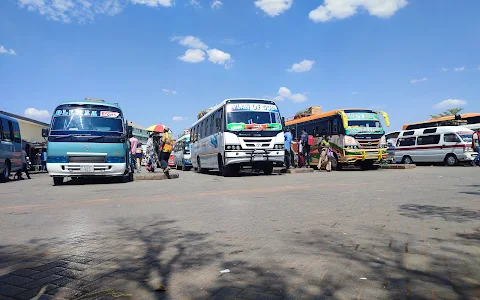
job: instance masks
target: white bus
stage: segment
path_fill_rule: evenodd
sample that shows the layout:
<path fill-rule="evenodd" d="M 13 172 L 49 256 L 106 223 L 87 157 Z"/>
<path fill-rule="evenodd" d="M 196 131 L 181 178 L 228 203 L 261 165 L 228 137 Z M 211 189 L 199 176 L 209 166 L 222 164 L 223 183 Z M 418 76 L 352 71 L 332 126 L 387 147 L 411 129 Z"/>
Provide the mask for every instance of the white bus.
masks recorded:
<path fill-rule="evenodd" d="M 176 140 L 175 145 L 172 152 L 174 156 L 174 161 L 176 169 L 179 170 L 181 169 L 183 171 L 190 170 L 192 166 L 191 160 L 190 143 L 190 132 L 186 131 Z"/>
<path fill-rule="evenodd" d="M 236 98 L 238 99 L 228 99 L 216 106 L 191 126 L 191 149 L 192 165 L 197 171 L 202 172 L 211 169 L 218 169 L 223 176 L 233 175 L 239 172 L 242 167 L 249 167 L 262 170 L 267 175 L 272 173 L 274 164 L 283 164 L 284 158 L 284 145 L 283 122 L 278 108 L 274 101 L 262 99 Z"/>

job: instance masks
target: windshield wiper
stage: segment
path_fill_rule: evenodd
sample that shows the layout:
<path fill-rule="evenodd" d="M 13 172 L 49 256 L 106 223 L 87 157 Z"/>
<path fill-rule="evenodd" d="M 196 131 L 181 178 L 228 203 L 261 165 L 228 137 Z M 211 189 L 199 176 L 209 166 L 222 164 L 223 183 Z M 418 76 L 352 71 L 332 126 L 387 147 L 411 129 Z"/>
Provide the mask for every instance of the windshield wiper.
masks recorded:
<path fill-rule="evenodd" d="M 56 139 L 61 139 L 80 136 L 85 136 L 87 135 L 82 135 L 68 134 L 69 135 L 58 136 L 54 136 L 55 139 L 58 140 Z"/>
<path fill-rule="evenodd" d="M 89 141 L 92 140 L 104 138 L 123 138 L 120 136 L 109 136 L 103 135 L 101 136 L 94 136 L 88 139 Z"/>

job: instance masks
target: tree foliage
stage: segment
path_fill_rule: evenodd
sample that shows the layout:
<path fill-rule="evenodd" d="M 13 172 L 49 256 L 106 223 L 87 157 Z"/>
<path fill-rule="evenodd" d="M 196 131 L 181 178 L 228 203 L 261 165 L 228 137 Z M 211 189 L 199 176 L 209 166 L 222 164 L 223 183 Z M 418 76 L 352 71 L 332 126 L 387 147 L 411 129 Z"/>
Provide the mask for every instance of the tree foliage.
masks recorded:
<path fill-rule="evenodd" d="M 463 108 L 453 108 L 436 115 L 431 115 L 429 116 L 433 119 L 435 119 L 447 116 L 454 116 L 458 114 L 462 111 L 463 111 Z"/>

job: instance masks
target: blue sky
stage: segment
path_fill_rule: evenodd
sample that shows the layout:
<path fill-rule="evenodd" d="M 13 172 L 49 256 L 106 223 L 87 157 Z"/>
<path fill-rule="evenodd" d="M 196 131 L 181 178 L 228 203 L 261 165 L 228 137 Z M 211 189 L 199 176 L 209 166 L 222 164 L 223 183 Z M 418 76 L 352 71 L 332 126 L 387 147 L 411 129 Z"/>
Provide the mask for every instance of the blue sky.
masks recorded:
<path fill-rule="evenodd" d="M 383 109 L 389 113 L 393 130 L 398 129 L 405 123 L 424 120 L 430 115 L 452 107 L 464 107 L 466 112 L 480 112 L 480 38 L 479 1 L 396 0 L 175 0 L 4 0 L 0 2 L 0 109 L 49 121 L 48 115 L 60 102 L 93 97 L 119 102 L 128 119 L 145 126 L 160 123 L 169 125 L 176 133 L 194 122 L 199 111 L 230 97 L 270 97 L 276 99 L 283 115 L 287 117 L 304 108 L 315 105 L 322 106 L 324 111 L 348 107 Z"/>

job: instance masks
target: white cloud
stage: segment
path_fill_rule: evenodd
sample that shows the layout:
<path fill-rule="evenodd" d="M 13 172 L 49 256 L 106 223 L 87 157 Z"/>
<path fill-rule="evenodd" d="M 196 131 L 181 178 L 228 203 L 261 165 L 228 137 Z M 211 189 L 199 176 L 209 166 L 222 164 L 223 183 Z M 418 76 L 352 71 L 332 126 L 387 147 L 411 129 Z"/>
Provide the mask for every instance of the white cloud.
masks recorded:
<path fill-rule="evenodd" d="M 467 103 L 465 100 L 457 99 L 446 99 L 448 100 L 444 100 L 434 105 L 434 108 L 437 109 L 444 109 L 461 107 L 467 105 Z"/>
<path fill-rule="evenodd" d="M 175 41 L 179 41 L 179 44 L 183 46 L 195 49 L 200 49 L 204 50 L 208 49 L 208 46 L 198 38 L 193 36 L 187 36 L 183 37 L 174 37 L 170 40 Z"/>
<path fill-rule="evenodd" d="M 442 67 L 441 70 L 443 72 L 447 72 L 449 69 L 445 67 Z"/>
<path fill-rule="evenodd" d="M 294 94 L 290 96 L 290 100 L 292 100 L 294 102 L 305 102 L 307 100 L 307 96 L 304 94 Z"/>
<path fill-rule="evenodd" d="M 268 15 L 272 17 L 278 16 L 287 10 L 291 8 L 293 1 L 294 0 L 258 0 L 254 2 L 255 6 L 261 9 L 262 10 Z"/>
<path fill-rule="evenodd" d="M 360 93 L 359 92 L 352 92 L 352 95 L 356 95 Z"/>
<path fill-rule="evenodd" d="M 192 63 L 197 63 L 201 62 L 205 60 L 205 53 L 203 50 L 199 49 L 188 49 L 183 56 L 177 58 L 185 62 Z"/>
<path fill-rule="evenodd" d="M 17 55 L 16 53 L 13 49 L 9 49 L 9 50 L 3 47 L 5 46 L 1 45 L 0 46 L 0 54 L 6 54 L 13 55 Z"/>
<path fill-rule="evenodd" d="M 179 116 L 175 116 L 171 119 L 174 121 L 183 121 L 187 119 L 188 118 L 186 118 Z"/>
<path fill-rule="evenodd" d="M 426 81 L 429 79 L 425 77 L 424 78 L 418 79 L 413 79 L 409 82 L 412 84 L 414 84 Z"/>
<path fill-rule="evenodd" d="M 292 65 L 291 69 L 288 69 L 289 72 L 306 72 L 311 70 L 315 62 L 314 60 L 304 60 L 300 62 Z"/>
<path fill-rule="evenodd" d="M 225 68 L 230 69 L 232 66 L 233 61 L 231 56 L 230 54 L 217 49 L 210 49 L 206 51 L 208 55 L 209 59 L 209 61 L 213 62 L 215 64 L 225 65 Z"/>
<path fill-rule="evenodd" d="M 364 9 L 368 11 L 370 15 L 386 18 L 390 17 L 396 13 L 400 9 L 404 7 L 408 4 L 407 0 L 325 0 L 323 5 L 321 5 L 309 13 L 309 18 L 315 22 L 325 22 L 336 19 L 344 19 L 355 15 L 360 9 Z"/>
<path fill-rule="evenodd" d="M 134 4 L 139 4 L 146 5 L 151 7 L 155 7 L 160 6 L 168 7 L 172 6 L 172 0 L 132 0 L 130 1 Z"/>
<path fill-rule="evenodd" d="M 185 5 L 187 6 L 191 6 L 195 8 L 202 8 L 202 6 L 198 0 L 189 0 L 187 4 Z"/>
<path fill-rule="evenodd" d="M 211 7 L 213 9 L 219 9 L 223 4 L 220 0 L 216 0 L 212 2 Z"/>
<path fill-rule="evenodd" d="M 164 89 L 166 88 L 162 89 L 163 92 L 168 95 L 173 94 L 171 95 L 176 95 L 177 93 L 178 92 L 174 90 Z"/>
<path fill-rule="evenodd" d="M 454 69 L 455 72 L 460 72 L 465 70 L 466 68 L 467 67 L 464 66 L 455 68 Z"/>
<path fill-rule="evenodd" d="M 24 111 L 24 115 L 27 117 L 35 119 L 49 119 L 51 115 L 50 114 L 47 110 L 39 110 L 35 108 L 28 108 Z"/>
<path fill-rule="evenodd" d="M 286 98 L 290 97 L 292 93 L 291 93 L 290 89 L 289 89 L 285 87 L 280 87 L 279 92 L 278 90 L 278 95 L 282 97 Z"/>
<path fill-rule="evenodd" d="M 235 38 L 227 38 L 222 41 L 222 44 L 225 44 L 229 46 L 243 46 L 245 43 L 243 41 L 234 39 Z"/>
<path fill-rule="evenodd" d="M 274 97 L 271 97 L 267 96 L 264 98 L 271 99 L 272 99 L 276 101 L 282 101 L 286 99 L 288 99 L 294 102 L 303 102 L 307 100 L 307 96 L 305 95 L 308 93 L 300 93 L 292 94 L 291 90 L 286 87 L 280 87 L 277 93 L 278 95 Z"/>
<path fill-rule="evenodd" d="M 75 20 L 81 23 L 92 21 L 97 15 L 107 15 L 111 16 L 119 14 L 129 3 L 134 4 L 145 5 L 151 7 L 157 7 L 161 6 L 166 7 L 170 7 L 174 4 L 174 0 L 16 0 L 20 7 L 28 9 L 30 11 L 36 12 L 46 17 L 47 19 L 57 21 L 68 23 Z"/>

